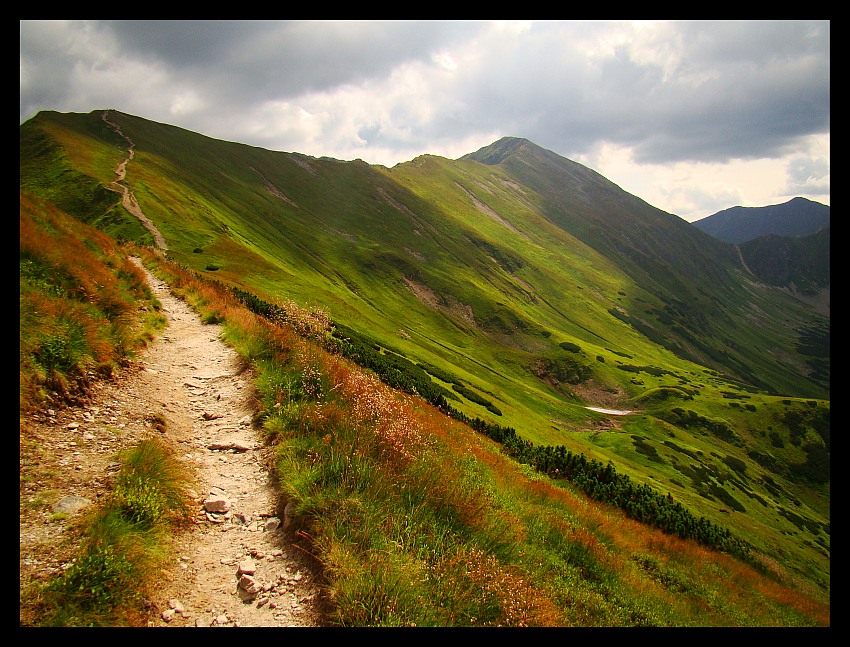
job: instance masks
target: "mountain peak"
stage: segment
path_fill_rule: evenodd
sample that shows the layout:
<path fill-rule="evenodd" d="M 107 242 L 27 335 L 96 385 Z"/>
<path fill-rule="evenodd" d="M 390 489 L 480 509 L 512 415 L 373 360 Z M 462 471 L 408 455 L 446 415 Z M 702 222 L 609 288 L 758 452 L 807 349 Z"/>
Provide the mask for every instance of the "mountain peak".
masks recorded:
<path fill-rule="evenodd" d="M 491 165 L 497 165 L 523 148 L 533 144 L 528 139 L 508 136 L 500 139 L 495 142 L 476 151 L 465 155 L 460 158 L 462 160 L 472 160 Z"/>
<path fill-rule="evenodd" d="M 760 207 L 747 207 L 737 206 L 723 210 L 692 223 L 697 228 L 727 243 L 738 244 L 770 234 L 795 237 L 806 236 L 830 227 L 830 207 L 802 197 L 796 197 L 784 203 Z"/>

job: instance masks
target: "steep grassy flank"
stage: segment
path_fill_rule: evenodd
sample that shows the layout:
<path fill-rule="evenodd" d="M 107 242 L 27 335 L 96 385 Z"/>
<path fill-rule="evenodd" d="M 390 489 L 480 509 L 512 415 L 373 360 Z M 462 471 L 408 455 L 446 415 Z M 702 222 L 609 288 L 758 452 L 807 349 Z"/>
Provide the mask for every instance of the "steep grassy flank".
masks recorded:
<path fill-rule="evenodd" d="M 793 287 L 804 293 L 815 294 L 819 288 L 830 287 L 830 229 L 826 228 L 815 234 L 798 238 L 774 235 L 768 235 L 740 244 L 741 253 L 750 271 L 761 280 L 773 285 L 785 287 Z"/>
<path fill-rule="evenodd" d="M 48 402 L 75 401 L 96 376 L 110 375 L 112 371 L 151 339 L 151 332 L 162 326 L 166 320 L 158 312 L 158 305 L 138 268 L 128 261 L 111 238 L 69 216 L 51 204 L 21 191 L 20 198 L 20 408 L 23 415 Z"/>
<path fill-rule="evenodd" d="M 506 138 L 461 159 L 475 160 L 504 169 L 516 181 L 544 196 L 539 213 L 616 263 L 638 285 L 653 296 L 647 300 L 643 294 L 628 294 L 619 316 L 681 357 L 715 368 L 764 389 L 779 392 L 788 392 L 773 354 L 788 352 L 789 326 L 799 328 L 810 316 L 770 291 L 746 283 L 733 247 L 706 235 L 678 217 L 668 214 L 625 192 L 595 172 L 522 139 Z M 804 380 L 796 380 L 791 392 L 823 397 L 824 392 Z"/>

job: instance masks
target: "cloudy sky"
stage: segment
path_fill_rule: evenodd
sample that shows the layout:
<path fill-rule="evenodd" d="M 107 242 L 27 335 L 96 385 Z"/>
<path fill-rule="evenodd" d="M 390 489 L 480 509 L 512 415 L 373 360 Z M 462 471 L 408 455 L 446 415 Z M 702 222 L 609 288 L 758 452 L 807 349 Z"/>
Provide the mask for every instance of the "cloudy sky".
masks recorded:
<path fill-rule="evenodd" d="M 20 123 L 42 110 L 81 112 L 109 108 L 189 129 L 213 137 L 277 150 L 392 166 L 426 152 L 454 159 L 506 136 L 523 137 L 564 157 L 582 163 L 655 206 L 693 222 L 727 207 L 778 204 L 797 196 L 830 204 L 830 21 L 652 21 L 648 22 L 586 21 L 20 21 Z"/>

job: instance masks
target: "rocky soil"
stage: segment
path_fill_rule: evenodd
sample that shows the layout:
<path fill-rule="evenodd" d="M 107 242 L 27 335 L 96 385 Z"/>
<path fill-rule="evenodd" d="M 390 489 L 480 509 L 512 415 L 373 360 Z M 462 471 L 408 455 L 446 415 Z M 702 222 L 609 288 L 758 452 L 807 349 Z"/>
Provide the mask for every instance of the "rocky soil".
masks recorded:
<path fill-rule="evenodd" d="M 20 581 L 22 593 L 30 583 L 54 576 L 69 566 L 77 543 L 75 521 L 108 493 L 111 479 L 118 469 L 117 452 L 151 435 L 167 439 L 197 479 L 194 522 L 174 536 L 174 562 L 164 571 L 156 595 L 146 601 L 151 626 L 224 626 L 311 627 L 323 625 L 321 584 L 309 557 L 295 545 L 292 527 L 273 486 L 269 452 L 251 424 L 253 390 L 250 376 L 234 352 L 219 339 L 219 326 L 206 324 L 162 282 L 149 274 L 149 279 L 170 323 L 161 337 L 131 366 L 112 381 L 95 383 L 94 394 L 83 406 L 45 412 L 21 420 L 20 473 Z M 34 609 L 27 607 L 22 594 L 21 625 L 38 624 Z"/>

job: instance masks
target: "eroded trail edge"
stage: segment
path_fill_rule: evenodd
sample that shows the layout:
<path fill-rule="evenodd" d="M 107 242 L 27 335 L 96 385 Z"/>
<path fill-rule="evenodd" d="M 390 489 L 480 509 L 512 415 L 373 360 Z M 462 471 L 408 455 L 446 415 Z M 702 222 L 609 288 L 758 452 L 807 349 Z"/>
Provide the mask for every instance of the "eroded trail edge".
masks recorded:
<path fill-rule="evenodd" d="M 160 623 L 172 626 L 316 626 L 317 620 L 314 608 L 320 590 L 286 538 L 285 521 L 271 478 L 269 457 L 251 424 L 253 386 L 236 353 L 218 339 L 219 325 L 205 325 L 183 301 L 170 295 L 167 285 L 149 274 L 149 280 L 170 321 L 159 351 L 151 354 L 146 363 L 143 380 L 148 384 L 152 408 L 160 410 L 169 421 L 167 433 L 185 449 L 182 458 L 193 467 L 204 490 L 198 493 L 196 522 L 179 548 L 178 565 L 155 605 L 161 608 Z"/>
<path fill-rule="evenodd" d="M 219 339 L 220 326 L 207 324 L 183 301 L 172 294 L 166 284 L 144 270 L 169 322 L 162 336 L 117 381 L 102 383 L 86 407 L 44 412 L 28 421 L 28 433 L 38 444 L 31 463 L 21 465 L 21 584 L 59 575 L 74 555 L 69 519 L 108 493 L 111 476 L 117 468 L 116 453 L 146 437 L 158 436 L 170 442 L 177 456 L 196 477 L 193 523 L 173 537 L 175 558 L 161 574 L 162 580 L 149 604 L 151 626 L 198 626 L 309 627 L 321 625 L 320 601 L 321 591 L 308 558 L 293 546 L 286 517 L 273 482 L 270 448 L 264 446 L 252 424 L 253 384 L 236 353 Z M 26 472 L 37 467 L 53 471 L 54 479 L 24 478 Z"/>

